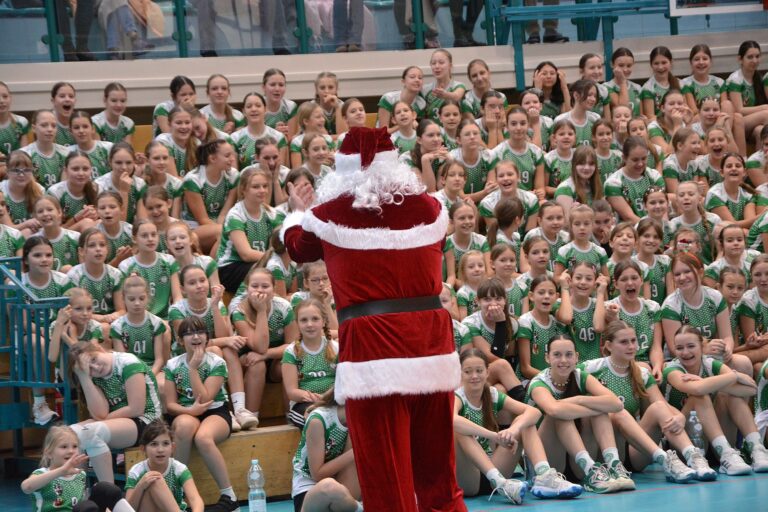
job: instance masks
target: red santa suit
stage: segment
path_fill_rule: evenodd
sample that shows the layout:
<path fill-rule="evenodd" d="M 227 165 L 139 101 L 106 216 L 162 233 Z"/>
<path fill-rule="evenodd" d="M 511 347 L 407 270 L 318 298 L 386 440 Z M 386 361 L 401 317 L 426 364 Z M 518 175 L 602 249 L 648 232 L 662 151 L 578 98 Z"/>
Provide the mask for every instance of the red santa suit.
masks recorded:
<path fill-rule="evenodd" d="M 456 483 L 452 428 L 453 392 L 460 384 L 460 367 L 453 343 L 451 316 L 434 299 L 442 291 L 442 248 L 448 222 L 447 213 L 438 201 L 427 194 L 411 170 L 406 170 L 406 183 L 393 181 L 376 173 L 398 167 L 397 156 L 385 130 L 351 129 L 341 148 L 337 161 L 337 175 L 326 177 L 319 192 L 321 203 L 307 212 L 290 214 L 283 225 L 284 243 L 294 262 L 325 260 L 341 322 L 346 310 L 356 312 L 339 327 L 340 349 L 335 388 L 336 400 L 345 404 L 365 510 L 379 512 L 444 511 L 465 511 L 461 492 Z M 347 193 L 323 195 L 325 184 L 348 178 L 353 183 Z M 371 135 L 388 150 L 373 156 Z M 360 312 L 360 305 L 373 306 L 371 310 Z M 355 155 L 361 145 L 363 156 Z"/>

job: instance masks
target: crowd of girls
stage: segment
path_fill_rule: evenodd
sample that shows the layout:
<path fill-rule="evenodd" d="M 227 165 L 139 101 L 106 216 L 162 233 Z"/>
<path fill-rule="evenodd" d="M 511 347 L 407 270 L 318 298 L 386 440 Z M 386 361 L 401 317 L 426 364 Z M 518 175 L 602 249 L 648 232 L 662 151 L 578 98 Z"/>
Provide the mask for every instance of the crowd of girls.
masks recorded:
<path fill-rule="evenodd" d="M 456 400 L 457 475 L 466 495 L 495 491 L 518 504 L 526 492 L 542 498 L 633 489 L 630 471 L 659 463 L 670 481 L 710 480 L 716 477 L 684 432 L 686 416 L 696 410 L 723 474 L 768 470 L 760 429 L 768 423 L 764 395 L 750 405 L 765 379 L 768 353 L 768 259 L 760 254 L 768 241 L 768 78 L 759 74 L 760 45 L 748 40 L 738 47 L 738 69 L 725 80 L 711 74 L 712 52 L 702 43 L 690 49 L 690 76 L 675 77 L 669 48 L 655 47 L 649 55 L 651 77 L 642 85 L 633 80 L 634 53 L 618 47 L 606 64 L 599 55 L 584 54 L 575 82 L 549 61 L 536 66 L 532 86 L 513 99 L 494 89 L 490 67 L 478 58 L 468 63 L 466 81 L 454 74 L 452 54 L 439 48 L 430 57 L 431 80 L 414 64 L 403 71 L 401 88 L 381 95 L 376 113 L 401 158 L 448 212 L 442 302 L 454 320 L 454 336 L 465 372 Z M 234 105 L 228 78 L 214 73 L 205 84 L 209 104 L 199 109 L 196 84 L 185 75 L 172 78 L 169 98 L 153 109 L 154 141 L 134 149 L 129 90 L 117 82 L 104 87 L 104 110 L 93 116 L 77 108 L 76 87 L 63 81 L 52 86 L 51 105 L 26 118 L 13 113 L 11 90 L 0 82 L 0 150 L 7 159 L 0 185 L 0 256 L 23 258 L 22 282 L 40 297 L 69 296 L 69 306 L 57 312 L 49 334 L 48 360 L 60 363 L 65 345 L 91 419 L 52 434 L 43 470 L 25 482 L 24 491 L 45 495 L 52 484 L 79 493 L 78 450 L 84 451 L 100 480 L 113 480 L 110 451 L 141 443 L 148 459 L 130 471 L 128 501 L 141 510 L 200 509 L 202 504 L 186 465 L 193 446 L 202 453 L 221 492 L 218 510 L 231 510 L 237 500 L 217 444 L 235 430 L 256 428 L 267 382 L 282 382 L 288 420 L 303 429 L 303 449 L 294 461 L 294 499 L 307 510 L 330 505 L 356 511 L 360 496 L 343 412 L 329 394 L 336 368 L 338 321 L 324 262 L 295 266 L 276 234 L 289 211 L 287 184 L 309 183 L 316 189 L 334 169 L 335 155 L 348 130 L 368 123 L 363 101 L 342 98 L 338 77 L 328 71 L 317 76 L 314 101 L 292 102 L 284 72 L 272 68 L 264 73 L 262 85 Z M 33 420 L 45 425 L 56 417 L 41 391 L 33 393 Z M 514 467 L 523 459 L 531 471 L 527 483 L 514 479 Z M 583 488 L 561 477 L 568 459 L 575 478 L 583 478 Z M 156 421 L 166 412 L 173 434 Z M 668 442 L 666 452 L 656 446 L 662 435 Z M 611 66 L 612 80 L 604 82 L 606 65 Z M 749 465 L 736 450 L 740 441 Z"/>

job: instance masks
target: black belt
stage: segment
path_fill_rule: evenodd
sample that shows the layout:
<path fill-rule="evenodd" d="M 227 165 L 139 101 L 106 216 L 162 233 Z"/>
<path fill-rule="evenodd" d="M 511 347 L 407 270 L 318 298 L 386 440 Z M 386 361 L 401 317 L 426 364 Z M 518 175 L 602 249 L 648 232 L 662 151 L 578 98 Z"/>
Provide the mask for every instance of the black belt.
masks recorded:
<path fill-rule="evenodd" d="M 437 309 L 441 309 L 442 307 L 439 296 L 423 296 L 419 297 L 404 298 L 373 301 L 352 305 L 337 311 L 337 316 L 339 325 L 348 320 L 364 316 L 369 316 L 392 313 L 398 313 L 422 311 Z"/>

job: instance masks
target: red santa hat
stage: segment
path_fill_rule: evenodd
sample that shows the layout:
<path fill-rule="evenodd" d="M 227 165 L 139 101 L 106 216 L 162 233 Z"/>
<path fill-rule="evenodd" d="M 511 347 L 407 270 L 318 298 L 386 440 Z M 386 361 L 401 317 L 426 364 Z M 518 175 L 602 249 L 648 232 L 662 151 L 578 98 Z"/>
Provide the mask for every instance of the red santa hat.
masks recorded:
<path fill-rule="evenodd" d="M 386 128 L 378 128 L 354 127 L 347 132 L 336 156 L 336 172 L 344 175 L 366 169 L 374 163 L 387 163 L 391 165 L 397 165 L 398 155 Z"/>

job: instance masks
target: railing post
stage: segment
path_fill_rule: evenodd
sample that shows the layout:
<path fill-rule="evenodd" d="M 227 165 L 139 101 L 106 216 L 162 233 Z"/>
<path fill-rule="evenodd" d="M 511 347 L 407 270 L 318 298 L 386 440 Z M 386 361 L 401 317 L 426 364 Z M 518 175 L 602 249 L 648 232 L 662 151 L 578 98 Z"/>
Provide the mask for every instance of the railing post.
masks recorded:
<path fill-rule="evenodd" d="M 293 32 L 299 43 L 299 53 L 304 54 L 309 53 L 309 39 L 312 34 L 311 30 L 307 27 L 305 5 L 303 0 L 295 0 L 297 19 L 297 26 L 294 32 Z M 271 0 L 275 2 L 280 0 Z"/>
<path fill-rule="evenodd" d="M 45 14 L 47 30 L 47 35 L 43 37 L 43 42 L 48 45 L 50 58 L 51 62 L 61 62 L 61 56 L 59 46 L 63 39 L 57 30 L 54 0 L 44 0 Z"/>
<path fill-rule="evenodd" d="M 524 33 L 524 26 L 523 22 L 515 22 L 511 22 L 512 44 L 514 52 L 514 60 L 516 84 L 516 89 L 520 92 L 525 89 L 525 73 L 523 49 Z M 523 5 L 522 0 L 512 0 L 512 7 L 520 7 Z"/>
<path fill-rule="evenodd" d="M 179 57 L 185 58 L 189 56 L 188 46 L 188 42 L 191 36 L 187 31 L 186 24 L 186 11 L 185 0 L 174 0 L 174 14 L 176 29 L 173 37 L 177 42 L 179 54 Z"/>
<path fill-rule="evenodd" d="M 415 37 L 415 45 L 417 49 L 423 49 L 425 46 L 423 17 L 422 0 L 412 0 L 412 18 L 413 30 Z"/>

